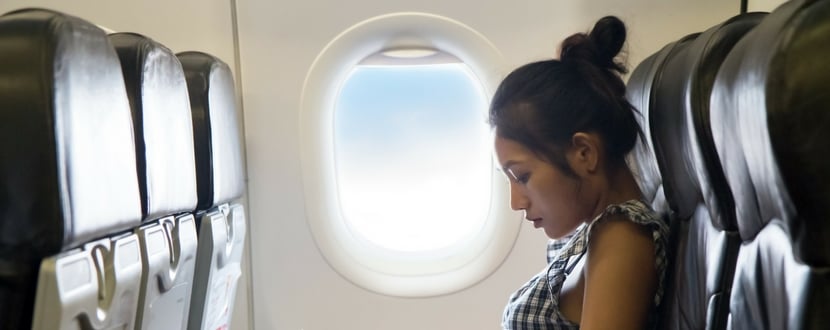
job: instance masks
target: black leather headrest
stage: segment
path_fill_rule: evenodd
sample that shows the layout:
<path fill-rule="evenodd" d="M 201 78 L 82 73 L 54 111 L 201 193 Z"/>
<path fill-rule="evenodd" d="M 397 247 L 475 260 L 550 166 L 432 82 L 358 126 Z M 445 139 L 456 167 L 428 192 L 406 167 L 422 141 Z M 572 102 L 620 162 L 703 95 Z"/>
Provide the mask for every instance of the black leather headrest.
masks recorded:
<path fill-rule="evenodd" d="M 830 210 L 827 206 L 830 199 L 830 129 L 830 94 L 826 91 L 830 83 L 830 16 L 830 1 L 801 1 L 793 0 L 779 7 L 737 44 L 718 74 L 712 100 L 712 121 L 722 120 L 715 139 L 722 162 L 729 162 L 729 153 L 741 153 L 745 161 L 742 168 L 727 169 L 727 177 L 733 187 L 740 183 L 750 183 L 753 195 L 736 199 L 738 209 L 754 207 L 758 216 L 754 218 L 739 218 L 739 228 L 744 239 L 752 239 L 765 224 L 774 219 L 781 219 L 787 224 L 793 243 L 795 256 L 799 260 L 813 266 L 830 266 L 830 220 Z M 732 148 L 739 144 L 741 149 Z"/>
<path fill-rule="evenodd" d="M 75 17 L 47 10 L 25 9 L 0 16 L 0 259 L 29 260 L 53 254 L 103 235 L 139 225 L 141 216 L 130 111 L 118 58 L 104 32 L 94 25 Z"/>
<path fill-rule="evenodd" d="M 671 43 L 659 51 L 643 60 L 633 71 L 627 83 L 627 97 L 629 101 L 639 113 L 636 117 L 641 128 L 643 134 L 631 154 L 632 159 L 631 164 L 632 169 L 636 174 L 637 181 L 646 200 L 652 203 L 652 207 L 657 211 L 663 213 L 669 211 L 665 199 L 662 178 L 654 153 L 654 146 L 649 121 L 654 79 L 659 73 L 666 56 L 670 53 L 675 43 Z"/>
<path fill-rule="evenodd" d="M 698 142 L 694 145 L 699 151 L 699 157 L 695 157 L 696 164 L 695 168 L 701 189 L 703 199 L 706 204 L 715 227 L 722 230 L 737 231 L 738 227 L 736 222 L 732 192 L 725 177 L 712 136 L 710 117 L 710 103 L 712 90 L 717 72 L 726 57 L 738 41 L 767 15 L 759 12 L 738 15 L 717 26 L 710 28 L 691 44 L 688 50 L 690 54 L 687 58 L 691 67 L 687 92 L 691 106 L 691 113 L 687 113 L 687 119 L 693 122 L 693 130 L 688 131 L 691 135 L 690 140 Z"/>
<path fill-rule="evenodd" d="M 236 102 L 232 75 L 229 66 L 217 58 L 201 52 L 185 52 L 177 54 L 182 64 L 186 76 L 193 118 L 198 194 L 198 210 L 204 210 L 240 197 L 244 191 L 244 176 L 240 134 L 237 122 Z"/>
<path fill-rule="evenodd" d="M 658 149 L 663 150 L 667 178 L 666 187 L 667 196 L 679 214 L 688 216 L 697 208 L 699 203 L 704 203 L 715 228 L 722 230 L 737 230 L 734 212 L 734 203 L 731 192 L 723 173 L 712 138 L 709 120 L 709 105 L 712 88 L 717 71 L 724 59 L 736 42 L 760 21 L 765 15 L 760 12 L 737 16 L 707 30 L 692 40 L 677 47 L 674 54 L 668 58 L 655 94 L 657 105 L 654 110 L 654 119 L 659 121 Z"/>
<path fill-rule="evenodd" d="M 195 210 L 197 200 L 193 133 L 191 113 L 186 81 L 180 62 L 173 52 L 164 46 L 144 36 L 132 33 L 116 33 L 109 37 L 120 58 L 130 103 L 135 131 L 136 157 L 142 205 L 142 212 L 145 220 L 155 219 L 167 215 Z"/>
<path fill-rule="evenodd" d="M 680 96 L 665 92 L 676 90 L 668 87 L 680 83 L 670 65 L 673 58 L 700 34 L 695 33 L 687 36 L 672 44 L 670 48 L 663 50 L 667 52 L 652 83 L 652 87 L 650 104 L 649 125 L 654 146 L 654 151 L 658 166 L 663 177 L 664 194 L 671 209 L 675 215 L 683 219 L 689 219 L 694 210 L 684 207 L 688 204 L 687 200 L 699 195 L 699 188 L 686 172 L 689 166 L 680 166 L 684 160 L 685 153 L 682 149 L 678 150 L 682 144 L 682 137 L 672 128 L 678 126 L 671 120 L 676 120 L 677 114 L 682 114 L 682 109 L 675 104 L 670 107 L 666 103 L 671 103 Z"/>

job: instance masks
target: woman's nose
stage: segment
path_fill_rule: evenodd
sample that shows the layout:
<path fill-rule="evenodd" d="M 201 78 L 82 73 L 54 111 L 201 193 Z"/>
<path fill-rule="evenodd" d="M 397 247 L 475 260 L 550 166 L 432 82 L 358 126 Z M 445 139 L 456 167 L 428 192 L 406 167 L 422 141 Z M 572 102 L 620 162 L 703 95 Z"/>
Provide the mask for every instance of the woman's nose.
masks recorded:
<path fill-rule="evenodd" d="M 520 189 L 514 184 L 510 184 L 510 188 L 511 192 L 510 197 L 510 205 L 512 209 L 516 211 L 521 210 L 525 210 L 528 206 L 528 202 L 526 197 Z"/>

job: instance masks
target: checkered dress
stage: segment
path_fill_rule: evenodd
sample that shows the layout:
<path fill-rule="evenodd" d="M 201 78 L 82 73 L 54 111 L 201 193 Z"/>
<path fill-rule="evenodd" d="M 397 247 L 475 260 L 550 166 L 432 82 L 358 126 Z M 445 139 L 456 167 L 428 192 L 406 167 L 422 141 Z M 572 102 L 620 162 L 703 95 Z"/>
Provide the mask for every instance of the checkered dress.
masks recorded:
<path fill-rule="evenodd" d="M 645 226 L 651 230 L 655 246 L 656 264 L 660 281 L 654 299 L 653 312 L 659 306 L 664 292 L 663 280 L 667 263 L 666 254 L 666 240 L 669 234 L 667 225 L 643 202 L 636 200 L 631 200 L 623 203 L 610 205 L 588 225 L 581 225 L 570 235 L 558 240 L 552 240 L 548 245 L 548 265 L 521 288 L 511 296 L 503 314 L 502 327 L 509 330 L 530 329 L 579 329 L 579 325 L 569 321 L 560 313 L 558 306 L 559 292 L 566 277 L 586 252 L 588 240 L 593 224 L 611 215 L 622 214 L 635 223 Z M 650 313 L 652 325 L 654 321 L 654 313 Z"/>

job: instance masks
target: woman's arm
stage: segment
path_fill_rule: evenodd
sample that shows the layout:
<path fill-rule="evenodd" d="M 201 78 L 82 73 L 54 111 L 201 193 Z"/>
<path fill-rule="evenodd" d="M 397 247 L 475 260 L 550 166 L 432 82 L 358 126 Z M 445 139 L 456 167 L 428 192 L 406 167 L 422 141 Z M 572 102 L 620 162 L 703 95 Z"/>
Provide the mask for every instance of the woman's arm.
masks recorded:
<path fill-rule="evenodd" d="M 641 329 L 645 328 L 658 284 L 658 272 L 655 266 L 655 248 L 651 231 L 646 227 L 630 221 L 621 216 L 613 216 L 593 225 L 590 235 L 587 259 L 584 268 L 585 283 L 583 304 L 580 325 L 582 330 L 609 329 Z"/>

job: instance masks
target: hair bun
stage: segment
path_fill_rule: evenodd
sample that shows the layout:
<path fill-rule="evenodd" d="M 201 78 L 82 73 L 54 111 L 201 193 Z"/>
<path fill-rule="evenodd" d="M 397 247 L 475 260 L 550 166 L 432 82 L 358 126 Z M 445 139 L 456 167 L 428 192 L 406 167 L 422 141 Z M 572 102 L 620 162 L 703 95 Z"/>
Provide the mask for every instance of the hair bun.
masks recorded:
<path fill-rule="evenodd" d="M 562 42 L 560 54 L 560 61 L 567 62 L 574 60 L 584 60 L 604 69 L 616 71 L 620 73 L 626 73 L 627 71 L 624 64 L 614 60 L 622 49 L 626 38 L 626 28 L 623 22 L 618 18 L 614 16 L 606 16 L 597 21 L 592 30 L 589 34 L 579 33 L 570 36 Z"/>

